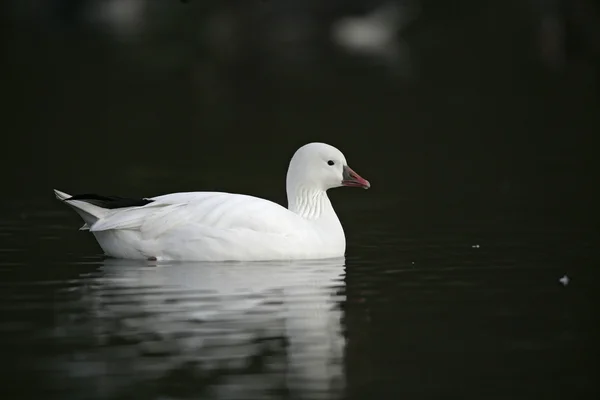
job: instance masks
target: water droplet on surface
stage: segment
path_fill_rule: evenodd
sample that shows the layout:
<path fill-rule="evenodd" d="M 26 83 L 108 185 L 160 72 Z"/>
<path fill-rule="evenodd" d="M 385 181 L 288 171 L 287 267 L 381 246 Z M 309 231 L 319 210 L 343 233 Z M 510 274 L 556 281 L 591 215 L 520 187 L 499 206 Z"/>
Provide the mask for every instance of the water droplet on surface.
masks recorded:
<path fill-rule="evenodd" d="M 570 278 L 566 275 L 565 275 L 559 279 L 559 281 L 563 286 L 567 286 L 569 284 Z"/>

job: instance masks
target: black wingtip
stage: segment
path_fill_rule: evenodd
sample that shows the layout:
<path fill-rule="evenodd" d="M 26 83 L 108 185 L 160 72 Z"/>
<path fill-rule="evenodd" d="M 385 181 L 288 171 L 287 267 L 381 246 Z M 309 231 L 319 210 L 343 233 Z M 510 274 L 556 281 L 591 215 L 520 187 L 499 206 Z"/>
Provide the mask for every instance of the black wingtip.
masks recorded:
<path fill-rule="evenodd" d="M 130 207 L 138 207 L 146 205 L 153 202 L 154 200 L 143 198 L 128 198 L 116 196 L 105 196 L 92 193 L 88 193 L 84 194 L 80 194 L 72 196 L 65 201 L 77 200 L 86 202 L 105 209 L 114 209 Z"/>

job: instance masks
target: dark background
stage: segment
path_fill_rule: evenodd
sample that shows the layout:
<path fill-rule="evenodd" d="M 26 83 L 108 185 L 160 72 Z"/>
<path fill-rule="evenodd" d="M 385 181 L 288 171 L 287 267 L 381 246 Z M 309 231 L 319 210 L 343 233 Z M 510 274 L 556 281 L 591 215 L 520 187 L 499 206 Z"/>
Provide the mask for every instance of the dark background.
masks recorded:
<path fill-rule="evenodd" d="M 590 190 L 594 185 L 593 133 L 598 130 L 598 20 L 589 21 L 598 11 L 594 2 L 578 0 L 564 4 L 591 9 L 577 20 L 575 11 L 555 11 L 543 2 L 505 1 L 422 1 L 420 14 L 395 38 L 408 46 L 413 73 L 402 78 L 380 58 L 350 56 L 330 41 L 329 29 L 337 19 L 373 9 L 378 2 L 298 2 L 292 1 L 152 2 L 143 16 L 148 20 L 146 30 L 123 37 L 83 17 L 93 1 L 6 2 L 3 71 L 4 136 L 11 144 L 2 158 L 6 189 L 40 195 L 56 185 L 75 192 L 95 190 L 137 195 L 188 189 L 273 190 L 259 195 L 283 196 L 282 183 L 289 157 L 298 146 L 309 141 L 325 141 L 342 149 L 359 171 L 372 178 L 375 189 L 399 199 L 476 205 L 506 203 L 523 197 L 549 212 L 565 211 L 567 201 L 580 211 L 595 203 Z M 225 15 L 219 22 L 231 35 L 206 35 L 211 17 Z M 555 17 L 563 32 L 544 29 L 548 15 Z M 243 178 L 224 182 L 233 171 L 243 172 Z M 298 32 L 284 36 L 279 33 L 282 25 Z M 557 48 L 552 56 L 542 57 L 544 48 Z"/>
<path fill-rule="evenodd" d="M 101 2 L 92 0 L 15 0 L 2 3 L 2 153 L 0 160 L 5 248 L 21 250 L 5 253 L 7 284 L 38 274 L 61 279 L 71 275 L 74 268 L 48 270 L 47 260 L 69 259 L 99 252 L 93 240 L 76 232 L 80 221 L 53 199 L 52 187 L 72 193 L 91 192 L 129 196 L 151 196 L 175 191 L 218 190 L 251 194 L 285 203 L 284 181 L 288 160 L 299 145 L 320 140 L 342 149 L 352 167 L 373 184 L 369 191 L 337 190 L 330 193 L 347 232 L 349 249 L 346 282 L 348 335 L 366 335 L 366 347 L 348 347 L 347 366 L 350 394 L 393 393 L 425 398 L 487 393 L 489 398 L 593 398 L 597 347 L 595 340 L 598 225 L 598 172 L 596 137 L 600 129 L 600 2 L 591 0 L 414 1 L 420 12 L 393 33 L 393 40 L 369 55 L 353 52 L 337 43 L 331 33 L 342 18 L 363 16 L 382 4 L 378 1 L 255 0 L 239 1 L 149 1 L 128 19 L 102 18 Z M 491 293 L 498 293 L 488 305 L 530 310 L 510 324 L 535 341 L 565 327 L 550 318 L 536 324 L 531 317 L 539 312 L 569 315 L 574 348 L 539 347 L 536 354 L 505 353 L 496 342 L 512 335 L 491 321 L 486 329 L 484 311 L 475 307 Z M 441 267 L 441 281 L 471 280 L 482 292 L 439 292 L 434 303 L 416 301 L 429 284 L 426 271 L 414 292 L 383 272 L 402 268 L 414 259 Z M 464 373 L 478 384 L 457 390 L 457 377 L 439 369 L 450 358 L 463 358 L 465 367 L 447 367 Z M 393 311 L 410 299 L 417 305 L 403 316 L 420 334 L 404 330 Z M 506 266 L 505 270 L 480 269 L 457 276 L 448 271 L 459 265 Z M 365 309 L 350 306 L 356 298 L 374 301 L 370 323 L 364 322 Z M 60 239 L 47 243 L 40 239 L 50 226 L 61 226 Z M 486 332 L 498 341 L 478 341 L 461 330 Z M 539 281 L 543 275 L 555 290 L 572 289 L 571 296 L 559 297 Z M 557 279 L 574 269 L 573 285 L 563 289 Z M 136 0 L 122 0 L 122 11 L 139 4 Z M 557 380 L 566 371 L 575 378 L 559 384 Z M 476 242 L 486 249 L 476 255 L 470 249 Z M 444 340 L 429 336 L 445 328 Z M 395 380 L 400 374 L 408 378 L 401 386 Z M 489 292 L 487 283 L 503 290 Z M 26 266 L 9 267 L 26 259 Z M 406 369 L 397 364 L 404 356 Z M 562 358 L 548 362 L 558 352 Z"/>

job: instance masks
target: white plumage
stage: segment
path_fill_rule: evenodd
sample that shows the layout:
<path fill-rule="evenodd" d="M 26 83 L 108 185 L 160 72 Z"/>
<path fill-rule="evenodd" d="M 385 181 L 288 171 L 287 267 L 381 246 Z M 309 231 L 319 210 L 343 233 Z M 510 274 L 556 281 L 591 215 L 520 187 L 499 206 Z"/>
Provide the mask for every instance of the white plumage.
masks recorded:
<path fill-rule="evenodd" d="M 297 150 L 290 162 L 286 179 L 288 208 L 267 200 L 246 195 L 217 192 L 194 192 L 169 194 L 142 200 L 126 199 L 117 204 L 113 198 L 93 195 L 74 196 L 55 190 L 56 197 L 73 208 L 85 222 L 83 228 L 93 233 L 106 255 L 117 258 L 136 259 L 213 261 L 244 261 L 330 258 L 344 256 L 346 246 L 344 231 L 326 193 L 328 189 L 341 186 L 370 187 L 369 183 L 347 166 L 344 155 L 334 147 L 323 143 L 310 143 Z"/>

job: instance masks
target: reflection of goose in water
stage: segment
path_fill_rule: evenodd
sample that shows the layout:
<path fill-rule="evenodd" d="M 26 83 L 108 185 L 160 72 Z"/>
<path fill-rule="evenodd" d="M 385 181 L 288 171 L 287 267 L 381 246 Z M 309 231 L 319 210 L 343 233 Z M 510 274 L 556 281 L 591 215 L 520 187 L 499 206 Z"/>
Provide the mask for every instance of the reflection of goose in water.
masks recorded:
<path fill-rule="evenodd" d="M 321 261 L 250 263 L 184 263 L 164 264 L 154 267 L 123 260 L 106 260 L 100 277 L 93 279 L 92 287 L 83 300 L 91 308 L 84 311 L 91 320 L 93 335 L 101 346 L 90 350 L 84 360 L 94 359 L 93 369 L 107 373 L 102 378 L 104 390 L 120 393 L 141 390 L 151 390 L 169 396 L 214 396 L 218 398 L 256 398 L 281 391 L 288 392 L 295 398 L 312 397 L 317 393 L 335 396 L 343 387 L 342 356 L 344 341 L 340 331 L 341 312 L 338 304 L 343 297 L 344 258 Z M 87 364 L 71 360 L 66 366 L 68 376 L 81 375 Z"/>

